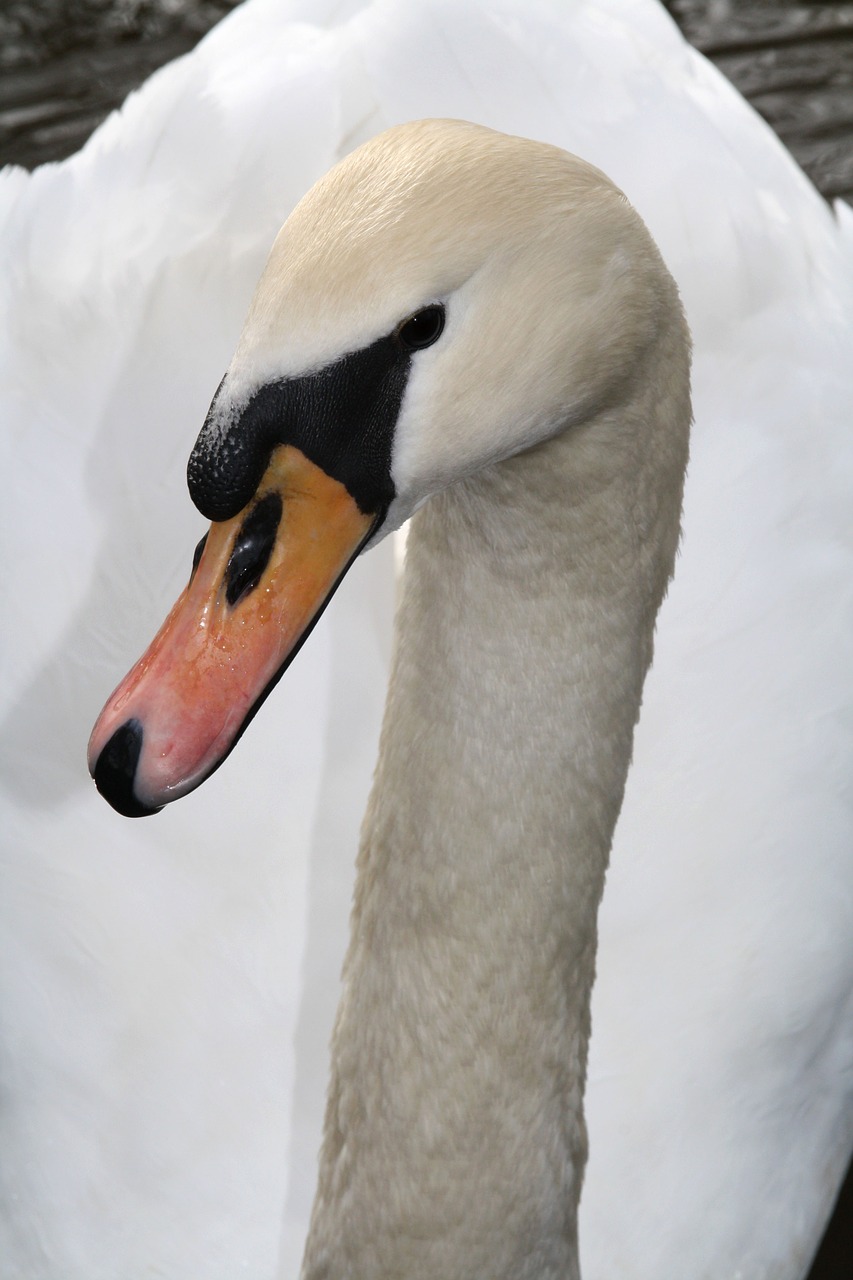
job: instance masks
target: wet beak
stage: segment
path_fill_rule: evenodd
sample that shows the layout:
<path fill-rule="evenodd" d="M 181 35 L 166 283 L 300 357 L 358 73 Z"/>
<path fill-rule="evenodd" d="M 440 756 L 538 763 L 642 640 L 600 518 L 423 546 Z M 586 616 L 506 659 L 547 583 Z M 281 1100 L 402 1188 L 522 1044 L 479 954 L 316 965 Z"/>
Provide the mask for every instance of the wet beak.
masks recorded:
<path fill-rule="evenodd" d="M 251 502 L 233 519 L 211 525 L 189 583 L 147 651 L 109 699 L 92 732 L 88 750 L 89 769 L 101 794 L 120 812 L 132 817 L 148 814 L 195 788 L 221 763 L 316 621 L 350 564 L 382 518 L 362 512 L 344 486 L 327 475 L 293 446 L 278 446 Z"/>

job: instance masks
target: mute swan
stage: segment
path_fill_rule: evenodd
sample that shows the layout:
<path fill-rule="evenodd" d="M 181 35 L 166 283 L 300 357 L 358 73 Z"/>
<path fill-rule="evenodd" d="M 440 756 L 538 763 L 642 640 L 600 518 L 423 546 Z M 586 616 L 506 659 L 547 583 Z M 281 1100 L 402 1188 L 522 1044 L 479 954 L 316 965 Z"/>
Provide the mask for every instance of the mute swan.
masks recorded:
<path fill-rule="evenodd" d="M 186 576 L 185 549 L 200 536 L 183 489 L 186 452 L 232 349 L 267 248 L 287 209 L 344 151 L 398 119 L 449 114 L 553 142 L 605 168 L 639 208 L 677 278 L 695 337 L 693 462 L 686 493 L 683 558 L 662 616 L 602 911 L 587 1102 L 591 1152 L 580 1212 L 584 1275 L 801 1275 L 825 1217 L 849 1147 L 850 975 L 849 840 L 849 516 L 850 248 L 834 219 L 766 129 L 650 3 L 548 6 L 430 2 L 406 14 L 390 5 L 310 7 L 249 3 L 182 62 L 161 72 L 68 164 L 3 178 L 5 304 L 15 351 L 5 413 L 17 484 L 2 508 L 9 618 L 4 688 L 4 1058 L 2 1253 L 11 1276 L 100 1280 L 151 1268 L 171 1277 L 262 1277 L 296 1272 L 303 1247 L 326 1074 L 323 1063 L 345 930 L 355 835 L 369 781 L 387 660 L 390 576 L 383 543 L 352 570 L 294 670 L 229 762 L 201 791 L 147 824 L 119 820 L 83 786 L 78 749 L 107 688 Z M 44 516 L 48 504 L 64 516 L 60 546 Z"/>
<path fill-rule="evenodd" d="M 457 122 L 423 121 L 383 133 L 345 159 L 301 200 L 276 239 L 239 343 L 190 460 L 188 475 L 195 503 L 215 521 L 199 550 L 191 581 L 150 648 L 109 700 L 92 733 L 88 760 L 99 790 L 123 814 L 142 817 L 199 785 L 223 759 L 360 549 L 414 516 L 379 763 L 361 844 L 350 947 L 344 969 L 318 1190 L 302 1275 L 320 1277 L 578 1277 L 576 1214 L 587 1144 L 582 1111 L 598 908 L 660 602 L 675 561 L 689 426 L 689 340 L 676 289 L 639 218 L 602 173 L 557 149 Z"/>

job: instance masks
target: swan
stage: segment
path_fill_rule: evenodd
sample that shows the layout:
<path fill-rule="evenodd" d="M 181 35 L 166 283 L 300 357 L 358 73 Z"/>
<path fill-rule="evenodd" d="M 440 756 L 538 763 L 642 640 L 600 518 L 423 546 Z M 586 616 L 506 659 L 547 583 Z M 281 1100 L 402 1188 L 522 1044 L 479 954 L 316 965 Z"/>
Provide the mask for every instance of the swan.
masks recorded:
<path fill-rule="evenodd" d="M 197 786 L 221 763 L 358 551 L 414 516 L 379 763 L 361 845 L 350 949 L 345 963 L 317 1196 L 302 1274 L 309 1280 L 327 1276 L 578 1276 L 576 1220 L 586 1141 L 582 1112 L 598 900 L 625 781 L 657 611 L 674 564 L 689 430 L 689 339 L 675 286 L 634 210 L 599 171 L 555 148 L 458 122 L 423 121 L 383 133 L 347 157 L 298 204 L 276 239 L 237 348 L 189 461 L 193 500 L 214 521 L 199 550 L 191 581 L 149 649 L 110 698 L 92 733 L 88 761 L 99 790 L 121 814 L 143 817 Z"/>
<path fill-rule="evenodd" d="M 325 1048 L 335 1005 L 358 823 L 368 791 L 388 664 L 393 581 L 388 539 L 356 563 L 293 668 L 222 771 L 151 823 L 126 823 L 86 789 L 79 750 L 108 687 L 147 641 L 187 575 L 186 551 L 204 531 L 185 498 L 185 456 L 230 357 L 271 241 L 288 210 L 344 153 L 397 121 L 448 114 L 560 145 L 606 170 L 642 214 L 678 283 L 694 337 L 694 428 L 679 567 L 663 609 L 601 911 L 586 1104 L 591 1149 L 579 1212 L 584 1275 L 802 1275 L 821 1230 L 850 1147 L 849 725 L 849 402 L 850 212 L 828 210 L 767 129 L 650 3 L 446 5 L 266 4 L 251 0 L 182 61 L 162 70 L 67 164 L 2 175 L 5 469 L 16 481 L 0 508 L 7 584 L 3 692 L 3 1084 L 0 1249 L 10 1276 L 100 1280 L 149 1268 L 171 1278 L 294 1275 L 305 1243 L 326 1079 Z"/>

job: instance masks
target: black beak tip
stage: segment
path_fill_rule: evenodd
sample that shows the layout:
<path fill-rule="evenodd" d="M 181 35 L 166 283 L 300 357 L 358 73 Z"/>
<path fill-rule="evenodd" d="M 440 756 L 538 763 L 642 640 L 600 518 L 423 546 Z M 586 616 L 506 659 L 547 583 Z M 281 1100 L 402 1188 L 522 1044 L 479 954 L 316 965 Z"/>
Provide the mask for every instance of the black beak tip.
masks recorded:
<path fill-rule="evenodd" d="M 127 817 L 143 817 L 159 812 L 160 807 L 149 807 L 140 802 L 134 791 L 134 780 L 143 742 L 143 726 L 136 718 L 129 720 L 116 731 L 101 750 L 94 768 L 93 775 L 97 790 L 117 812 Z"/>

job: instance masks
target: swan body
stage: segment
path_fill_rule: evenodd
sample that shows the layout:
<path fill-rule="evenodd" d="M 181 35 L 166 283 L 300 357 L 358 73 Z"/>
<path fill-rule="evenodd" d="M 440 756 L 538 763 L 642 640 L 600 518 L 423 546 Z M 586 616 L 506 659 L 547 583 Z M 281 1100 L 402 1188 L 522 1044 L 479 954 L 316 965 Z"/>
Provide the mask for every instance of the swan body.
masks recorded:
<path fill-rule="evenodd" d="M 223 771 L 152 824 L 127 824 L 108 812 L 79 777 L 79 742 L 122 662 L 145 643 L 200 531 L 182 492 L 186 450 L 230 355 L 269 243 L 287 210 L 342 153 L 396 120 L 450 114 L 557 143 L 607 170 L 644 216 L 679 284 L 695 339 L 693 440 L 681 563 L 661 618 L 602 910 L 587 1099 L 591 1154 L 579 1214 L 584 1275 L 803 1275 L 849 1151 L 850 980 L 849 847 L 850 450 L 848 445 L 850 214 L 831 215 L 765 128 L 651 5 L 525 6 L 523 25 L 511 5 L 425 5 L 405 16 L 386 5 L 303 10 L 255 3 L 236 13 L 189 58 L 163 71 L 72 162 L 34 174 L 6 173 L 2 189 L 12 367 L 7 382 L 14 491 L 3 508 L 9 594 L 17 614 L 4 691 L 5 1017 L 2 1251 L 11 1276 L 115 1277 L 148 1266 L 172 1277 L 295 1274 L 304 1243 L 326 1073 L 322 1063 L 343 945 L 355 835 L 369 782 L 388 656 L 391 579 L 385 543 L 356 565 L 293 672 Z M 217 140 L 221 165 L 197 164 L 199 135 Z M 35 493 L 66 516 L 60 545 Z"/>

